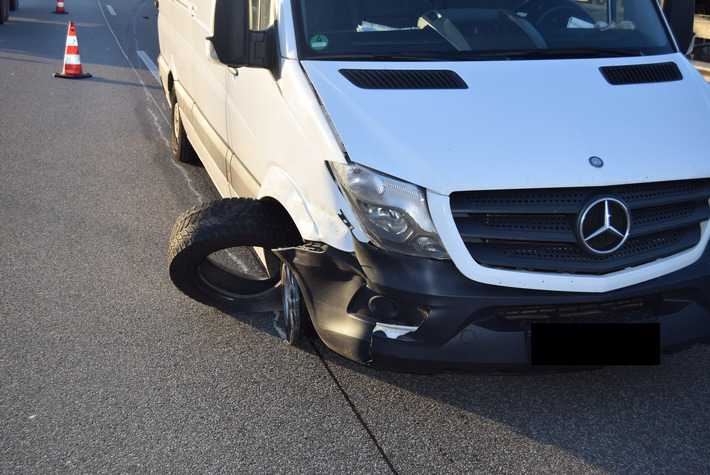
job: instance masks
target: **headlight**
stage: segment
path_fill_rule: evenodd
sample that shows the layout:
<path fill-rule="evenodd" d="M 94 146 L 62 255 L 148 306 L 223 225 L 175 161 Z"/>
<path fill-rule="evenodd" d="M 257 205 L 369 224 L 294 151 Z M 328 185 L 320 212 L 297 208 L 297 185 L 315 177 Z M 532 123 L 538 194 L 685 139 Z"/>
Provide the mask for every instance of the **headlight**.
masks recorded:
<path fill-rule="evenodd" d="M 330 162 L 331 168 L 341 188 L 351 204 L 365 231 L 373 242 L 381 248 L 410 255 L 439 259 L 449 259 L 432 222 L 428 208 L 424 189 L 414 185 L 381 174 L 357 164 L 346 164 Z"/>

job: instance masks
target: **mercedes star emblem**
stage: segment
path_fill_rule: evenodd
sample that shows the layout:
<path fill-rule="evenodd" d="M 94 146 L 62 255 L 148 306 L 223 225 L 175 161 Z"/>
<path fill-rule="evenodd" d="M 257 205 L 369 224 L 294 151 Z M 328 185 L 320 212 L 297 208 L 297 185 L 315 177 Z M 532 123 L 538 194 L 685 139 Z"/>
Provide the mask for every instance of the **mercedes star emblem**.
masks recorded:
<path fill-rule="evenodd" d="M 631 227 L 631 219 L 628 207 L 621 201 L 614 198 L 607 197 L 594 200 L 585 207 L 580 215 L 578 225 L 578 233 L 579 239 L 584 249 L 595 255 L 605 255 L 613 253 L 621 248 L 629 238 Z"/>

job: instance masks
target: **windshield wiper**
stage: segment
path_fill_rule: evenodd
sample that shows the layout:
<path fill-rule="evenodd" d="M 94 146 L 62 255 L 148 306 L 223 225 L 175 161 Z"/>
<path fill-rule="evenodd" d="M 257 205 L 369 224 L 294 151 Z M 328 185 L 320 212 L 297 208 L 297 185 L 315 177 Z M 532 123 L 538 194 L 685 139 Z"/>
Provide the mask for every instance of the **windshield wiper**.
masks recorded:
<path fill-rule="evenodd" d="M 498 60 L 551 59 L 597 58 L 612 57 L 636 57 L 644 55 L 641 51 L 599 48 L 548 49 L 497 51 L 459 51 L 435 53 L 420 53 L 372 54 L 363 53 L 345 54 L 321 54 L 305 59 L 323 60 L 346 61 L 423 61 Z"/>
<path fill-rule="evenodd" d="M 411 53 L 401 54 L 359 54 L 319 54 L 308 59 L 342 61 L 443 61 L 449 59 L 448 57 L 442 55 L 422 54 Z"/>
<path fill-rule="evenodd" d="M 478 53 L 474 52 L 470 53 L 471 58 L 490 59 L 488 58 L 530 59 L 551 59 L 574 58 L 592 58 L 615 57 L 636 57 L 645 55 L 641 51 L 635 50 L 610 49 L 606 48 L 582 48 L 558 49 L 540 48 L 542 49 L 483 52 Z"/>

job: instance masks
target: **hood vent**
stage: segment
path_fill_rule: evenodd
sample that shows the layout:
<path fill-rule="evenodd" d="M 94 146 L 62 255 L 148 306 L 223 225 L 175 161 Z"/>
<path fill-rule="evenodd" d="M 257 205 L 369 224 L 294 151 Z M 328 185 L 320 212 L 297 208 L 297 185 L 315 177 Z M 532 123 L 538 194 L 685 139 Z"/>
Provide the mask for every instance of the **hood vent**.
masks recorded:
<path fill-rule="evenodd" d="M 458 89 L 468 89 L 467 83 L 456 73 L 449 70 L 387 70 L 341 69 L 341 73 L 356 86 L 365 89 L 413 90 L 435 90 Z"/>
<path fill-rule="evenodd" d="M 679 81 L 684 78 L 676 63 L 672 62 L 647 64 L 620 66 L 601 67 L 600 70 L 608 82 L 613 85 L 619 85 L 642 84 L 668 82 Z"/>

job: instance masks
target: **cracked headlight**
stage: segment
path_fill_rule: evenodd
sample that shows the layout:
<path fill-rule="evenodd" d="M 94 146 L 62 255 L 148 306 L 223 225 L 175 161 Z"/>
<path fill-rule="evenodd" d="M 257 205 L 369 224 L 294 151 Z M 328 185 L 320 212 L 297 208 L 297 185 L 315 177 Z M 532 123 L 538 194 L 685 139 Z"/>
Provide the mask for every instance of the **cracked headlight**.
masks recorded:
<path fill-rule="evenodd" d="M 425 190 L 412 184 L 381 174 L 357 164 L 346 164 L 329 162 L 332 171 L 345 195 L 348 199 L 364 230 L 375 245 L 383 249 L 415 256 L 439 259 L 449 259 L 437 234 L 428 209 Z"/>

